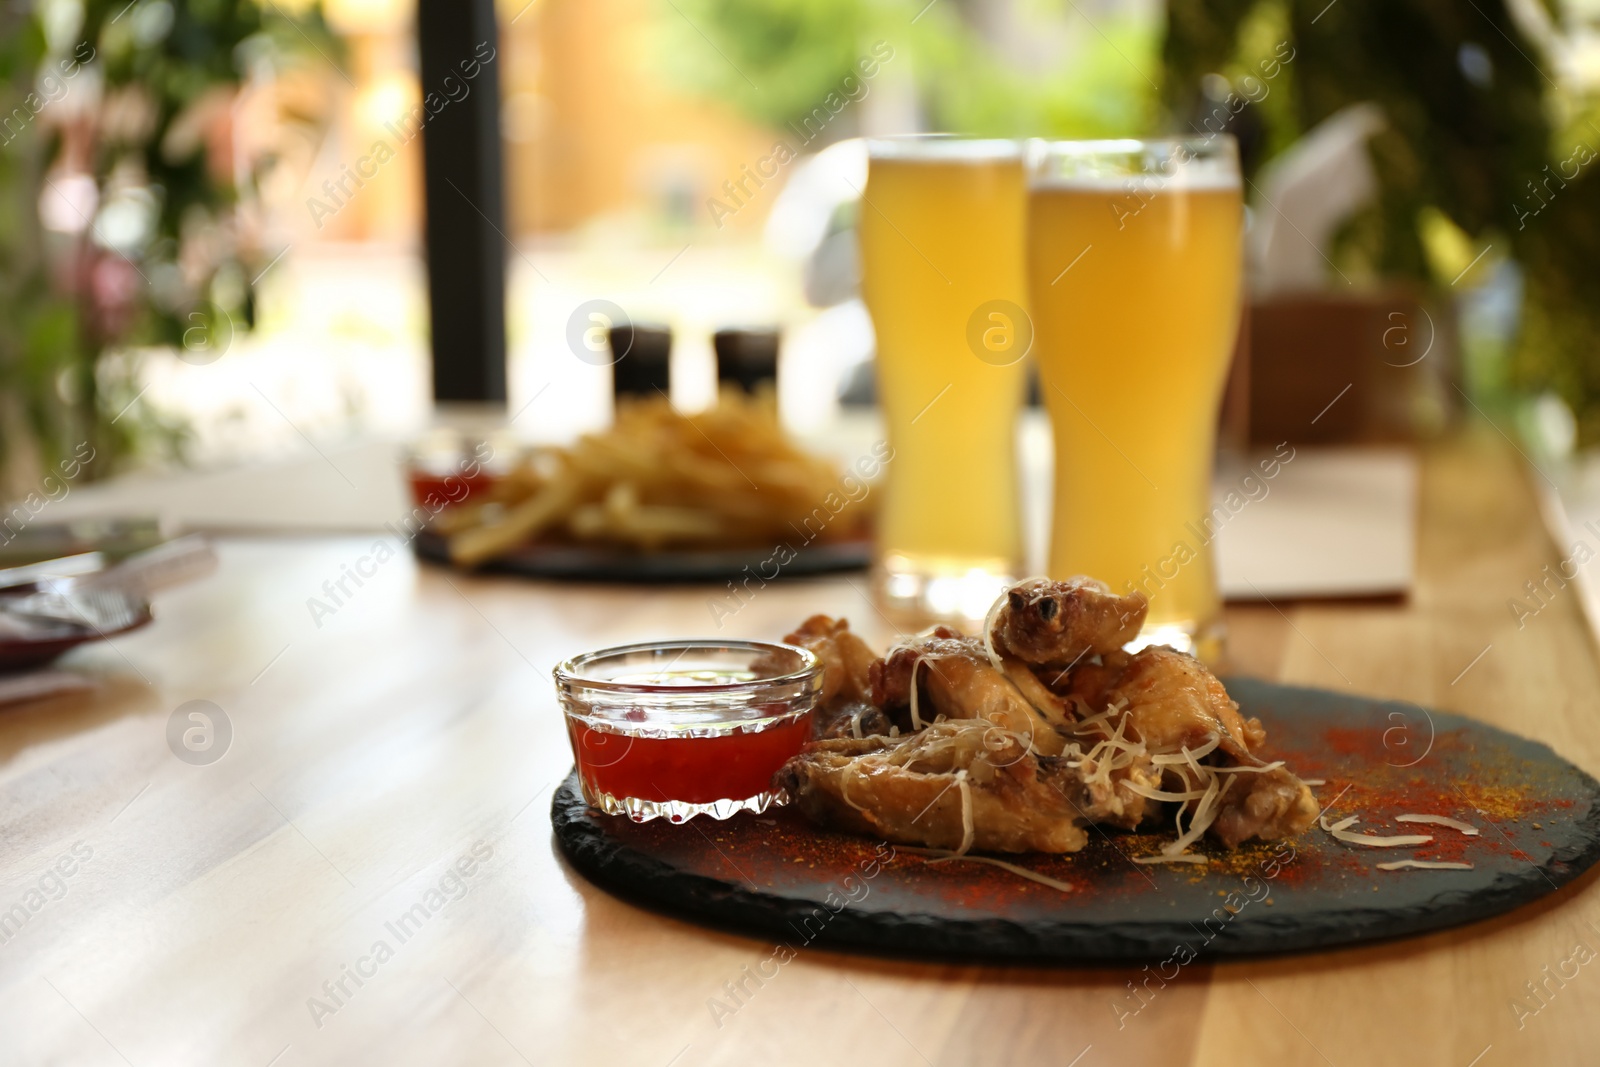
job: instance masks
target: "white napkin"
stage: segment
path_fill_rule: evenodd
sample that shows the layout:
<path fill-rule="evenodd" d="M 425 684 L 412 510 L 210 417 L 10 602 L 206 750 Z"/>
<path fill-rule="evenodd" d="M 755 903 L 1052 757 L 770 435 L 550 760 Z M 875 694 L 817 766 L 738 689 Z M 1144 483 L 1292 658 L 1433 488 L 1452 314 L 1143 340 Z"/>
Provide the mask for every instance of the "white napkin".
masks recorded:
<path fill-rule="evenodd" d="M 1257 184 L 1248 248 L 1252 256 L 1252 290 L 1257 297 L 1283 292 L 1317 291 L 1328 288 L 1331 269 L 1324 253 L 1336 228 L 1373 196 L 1377 187 L 1366 141 L 1386 124 L 1381 109 L 1372 103 L 1347 107 L 1316 126 L 1264 169 Z"/>

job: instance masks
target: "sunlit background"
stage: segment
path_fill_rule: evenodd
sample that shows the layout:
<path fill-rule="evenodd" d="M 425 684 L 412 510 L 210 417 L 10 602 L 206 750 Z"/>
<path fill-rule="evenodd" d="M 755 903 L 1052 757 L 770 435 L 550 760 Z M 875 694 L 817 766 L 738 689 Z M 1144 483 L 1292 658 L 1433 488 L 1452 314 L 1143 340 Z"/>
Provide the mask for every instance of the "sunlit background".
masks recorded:
<path fill-rule="evenodd" d="M 563 440 L 610 417 L 609 375 L 572 357 L 564 334 L 574 307 L 600 295 L 674 331 L 673 401 L 689 410 L 710 403 L 716 389 L 710 334 L 728 325 L 781 329 L 783 417 L 797 429 L 822 425 L 873 351 L 870 325 L 855 292 L 851 221 L 864 168 L 861 135 L 935 130 L 1093 138 L 1199 128 L 1216 115 L 1244 144 L 1257 272 L 1257 397 L 1272 398 L 1273 299 L 1288 300 L 1292 343 L 1298 295 L 1370 304 L 1385 362 L 1398 367 L 1437 336 L 1441 354 L 1401 389 L 1367 405 L 1347 435 L 1435 433 L 1468 403 L 1479 406 L 1555 453 L 1597 437 L 1600 363 L 1590 351 L 1592 253 L 1600 251 L 1600 183 L 1590 178 L 1600 2 L 1567 0 L 1553 11 L 1532 0 L 1460 12 L 1445 4 L 1221 4 L 1052 0 L 814 0 L 779 4 L 706 0 L 507 0 L 476 77 L 499 82 L 505 163 L 510 415 L 524 440 Z M 219 5 L 236 19 L 196 46 L 192 23 L 204 6 L 46 0 L 12 13 L 5 59 L 12 89 L 0 186 L 18 219 L 0 237 L 9 264 L 3 369 L 5 485 L 17 493 L 90 422 L 99 421 L 96 475 L 152 464 L 222 465 L 362 437 L 407 438 L 433 420 L 422 222 L 422 152 L 413 117 L 422 102 L 412 4 L 397 0 Z M 1382 316 L 1398 292 L 1419 309 L 1392 331 Z M 1315 204 L 1346 204 L 1335 218 Z"/>
<path fill-rule="evenodd" d="M 1062 133 L 1105 135 L 1145 125 L 1154 95 L 1137 67 L 1159 63 L 1160 6 L 1118 4 L 1028 13 L 1023 5 L 995 5 L 983 20 L 990 42 L 967 41 L 968 10 L 886 11 L 868 19 L 861 4 L 817 2 L 770 19 L 738 13 L 737 5 L 649 0 L 502 3 L 500 56 L 486 68 L 500 78 L 507 191 L 510 409 L 529 440 L 563 439 L 609 419 L 609 378 L 571 357 L 564 334 L 573 307 L 594 295 L 617 300 L 637 320 L 668 324 L 674 332 L 674 401 L 690 409 L 709 403 L 716 388 L 710 334 L 725 326 L 777 327 L 785 332 L 782 398 L 791 424 L 824 421 L 840 384 L 871 352 L 870 325 L 848 282 L 807 293 L 806 268 L 838 206 L 847 214 L 865 175 L 859 135 L 933 129 L 935 120 L 1022 134 L 1035 119 Z M 293 184 L 286 178 L 272 210 L 290 252 L 262 288 L 263 329 L 242 348 L 225 400 L 213 366 L 200 375 L 172 362 L 149 399 L 185 412 L 212 456 L 294 440 L 253 390 L 274 383 L 273 397 L 301 428 L 329 434 L 411 430 L 428 418 L 426 302 L 420 252 L 422 154 L 412 141 L 319 228 L 305 202 L 365 153 L 420 101 L 410 3 L 341 0 L 325 7 L 329 27 L 345 42 L 344 73 L 320 71 L 332 111 L 319 142 L 303 142 Z M 1025 87 L 998 59 L 1011 46 L 1020 46 L 1045 82 Z M 887 60 L 853 92 L 842 83 L 876 44 Z M 825 124 L 811 113 L 834 91 L 847 101 Z M 799 38 L 768 40 L 790 19 Z M 798 157 L 780 165 L 780 143 Z"/>

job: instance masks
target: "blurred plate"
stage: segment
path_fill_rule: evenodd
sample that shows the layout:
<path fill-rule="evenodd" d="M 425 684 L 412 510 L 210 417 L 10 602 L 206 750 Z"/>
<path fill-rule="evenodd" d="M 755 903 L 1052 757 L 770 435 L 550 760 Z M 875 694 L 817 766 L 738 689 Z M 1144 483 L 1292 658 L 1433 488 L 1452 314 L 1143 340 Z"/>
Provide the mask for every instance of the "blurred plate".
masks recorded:
<path fill-rule="evenodd" d="M 153 620 L 148 605 L 144 605 L 131 622 L 111 630 L 96 630 L 85 626 L 65 624 L 34 635 L 19 635 L 0 632 L 0 672 L 18 671 L 43 666 L 79 645 L 112 637 L 138 629 Z"/>
<path fill-rule="evenodd" d="M 774 547 L 703 550 L 667 550 L 651 553 L 608 547 L 560 545 L 531 545 L 483 566 L 484 571 L 519 574 L 531 577 L 591 581 L 660 583 L 718 581 L 743 578 L 749 573 L 764 575 L 773 567 Z M 797 550 L 794 558 L 780 568 L 776 578 L 865 569 L 871 560 L 871 542 L 865 539 L 807 546 Z M 450 564 L 445 538 L 424 529 L 413 540 L 415 554 L 422 560 Z"/>

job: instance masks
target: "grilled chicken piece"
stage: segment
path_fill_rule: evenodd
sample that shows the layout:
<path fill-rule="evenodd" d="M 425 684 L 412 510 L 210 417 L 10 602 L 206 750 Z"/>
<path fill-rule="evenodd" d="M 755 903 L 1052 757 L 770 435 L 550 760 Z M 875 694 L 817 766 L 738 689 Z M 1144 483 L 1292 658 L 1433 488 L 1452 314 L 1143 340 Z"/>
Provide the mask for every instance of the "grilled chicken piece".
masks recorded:
<path fill-rule="evenodd" d="M 910 708 L 913 684 L 918 685 L 919 705 L 915 718 L 909 724 L 913 730 L 941 715 L 949 719 L 981 719 L 1033 741 L 1034 748 L 1046 755 L 1058 755 L 1065 747 L 1065 740 L 1054 727 L 1066 720 L 1058 699 L 1045 709 L 1033 705 L 1019 686 L 991 663 L 979 639 L 962 637 L 956 630 L 940 626 L 927 634 L 899 644 L 872 671 L 872 701 L 883 709 Z"/>
<path fill-rule="evenodd" d="M 1220 766 L 1259 767 L 1266 766 L 1256 753 L 1265 742 L 1265 731 L 1257 718 L 1244 719 L 1218 679 L 1194 658 L 1165 647 L 1150 646 L 1133 655 L 1111 653 L 1099 664 L 1084 665 L 1071 673 L 1072 694 L 1096 710 L 1124 702 L 1127 736 L 1141 741 L 1151 753 L 1173 753 L 1185 748 L 1196 751 L 1216 737 L 1219 743 L 1206 762 Z M 1209 832 L 1230 848 L 1250 838 L 1269 840 L 1298 834 L 1314 821 L 1318 808 L 1309 788 L 1285 767 L 1236 773 L 1225 776 L 1227 787 Z M 1183 790 L 1190 784 L 1177 770 L 1169 772 L 1166 789 Z"/>
<path fill-rule="evenodd" d="M 1130 780 L 1155 789 L 1162 775 L 1146 754 L 1108 751 L 1096 759 L 1042 756 L 1029 749 L 1028 738 L 969 719 L 954 719 L 899 738 L 874 737 L 812 742 L 777 773 L 773 784 L 786 790 L 809 819 L 821 825 L 902 843 L 963 850 L 1075 852 L 1087 842 L 1083 827 L 1092 822 L 1135 828 L 1155 804 L 1122 784 Z"/>
<path fill-rule="evenodd" d="M 1093 654 L 1106 654 L 1117 650 L 1138 635 L 1149 606 L 1143 593 L 1116 594 L 1104 583 L 1083 576 L 1061 581 L 1035 579 L 1019 583 L 1010 589 L 993 623 L 991 638 L 996 650 L 1033 666 L 1063 671 Z"/>
<path fill-rule="evenodd" d="M 1227 776 L 1236 779 L 1223 799 L 1217 815 L 1208 831 L 1230 849 L 1253 837 L 1264 841 L 1295 836 L 1310 826 L 1318 814 L 1318 805 L 1308 786 L 1284 766 L 1258 773 L 1242 773 Z"/>
<path fill-rule="evenodd" d="M 872 705 L 870 698 L 870 677 L 873 666 L 882 661 L 859 636 L 849 630 L 848 620 L 817 614 L 808 618 L 795 630 L 784 637 L 784 642 L 807 648 L 817 656 L 823 667 L 822 691 L 812 721 L 812 738 L 859 736 L 889 733 L 892 725 L 888 717 Z M 751 666 L 755 671 L 775 673 L 775 665 L 758 658 Z"/>
<path fill-rule="evenodd" d="M 1129 781 L 1152 789 L 1160 789 L 1163 771 L 1154 765 L 1148 752 L 1127 752 L 1113 749 L 1096 757 L 1085 756 L 1083 760 L 1060 760 L 1061 765 L 1076 762 L 1078 766 L 1070 769 L 1070 774 L 1057 771 L 1052 777 L 1087 821 L 1133 830 L 1157 810 L 1157 802 L 1124 786 Z"/>
<path fill-rule="evenodd" d="M 813 615 L 785 640 L 812 649 L 824 664 L 822 702 L 812 723 L 815 740 L 774 775 L 774 786 L 786 790 L 807 817 L 820 825 L 903 843 L 961 850 L 1074 852 L 1083 847 L 1090 822 L 1135 829 L 1163 806 L 1135 789 L 1194 790 L 1193 770 L 1154 764 L 1153 755 L 1213 747 L 1201 762 L 1205 780 L 1227 766 L 1251 769 L 1225 773 L 1209 833 L 1229 848 L 1254 837 L 1267 840 L 1299 834 L 1318 812 L 1309 788 L 1284 767 L 1269 767 L 1258 755 L 1266 736 L 1258 720 L 1244 718 L 1219 681 L 1199 661 L 1166 647 L 1149 647 L 1131 655 L 1120 650 L 1142 625 L 1147 603 L 1138 593 L 1119 598 L 1100 582 L 1074 578 L 1066 582 L 1031 581 L 1013 588 L 998 609 L 990 638 L 1001 664 L 997 668 L 982 640 L 943 626 L 901 643 L 881 660 L 840 620 Z M 1101 713 L 1114 707 L 1118 713 L 1081 723 L 1078 713 Z M 917 697 L 917 719 L 909 718 L 913 692 Z M 890 738 L 894 726 L 913 732 Z"/>
<path fill-rule="evenodd" d="M 880 737 L 813 742 L 784 765 L 774 777 L 774 786 L 785 789 L 809 819 L 820 825 L 903 844 L 995 852 L 1075 852 L 1085 845 L 1084 817 L 1023 740 L 974 718 L 938 722 L 919 732 L 894 739 Z"/>
<path fill-rule="evenodd" d="M 859 738 L 877 735 L 890 735 L 895 725 L 883 711 L 864 701 L 837 701 L 825 707 L 819 706 L 813 714 L 811 736 L 813 740 L 841 738 Z"/>
<path fill-rule="evenodd" d="M 1017 688 L 1019 692 L 1038 714 L 1058 728 L 1070 729 L 1075 717 L 1066 700 L 1049 689 L 1027 664 L 1008 656 L 1001 659 L 1004 674 Z"/>
<path fill-rule="evenodd" d="M 1157 752 L 1177 752 L 1182 747 L 1197 749 L 1215 736 L 1221 738 L 1218 748 L 1239 763 L 1260 764 L 1250 751 L 1264 741 L 1266 735 L 1258 720 L 1245 721 L 1219 680 L 1196 659 L 1165 646 L 1150 646 L 1125 659 L 1098 701 L 1086 701 L 1097 710 L 1121 700 L 1126 703 L 1130 736 Z M 1085 671 L 1087 684 L 1098 685 L 1105 667 Z M 1122 660 L 1121 653 L 1108 657 L 1111 666 Z M 1072 679 L 1076 691 L 1077 675 Z"/>
<path fill-rule="evenodd" d="M 963 655 L 971 650 L 967 640 L 958 630 L 941 625 L 915 637 L 905 639 L 890 649 L 888 656 L 872 669 L 870 679 L 870 698 L 875 705 L 884 708 L 903 708 L 909 706 L 913 670 L 918 660 L 926 656 L 938 657 Z"/>
<path fill-rule="evenodd" d="M 870 671 L 873 664 L 880 659 L 862 639 L 850 630 L 846 619 L 817 614 L 808 618 L 795 630 L 784 637 L 784 642 L 809 649 L 820 659 L 824 669 L 821 703 L 828 704 L 838 701 L 865 701 L 869 699 Z"/>

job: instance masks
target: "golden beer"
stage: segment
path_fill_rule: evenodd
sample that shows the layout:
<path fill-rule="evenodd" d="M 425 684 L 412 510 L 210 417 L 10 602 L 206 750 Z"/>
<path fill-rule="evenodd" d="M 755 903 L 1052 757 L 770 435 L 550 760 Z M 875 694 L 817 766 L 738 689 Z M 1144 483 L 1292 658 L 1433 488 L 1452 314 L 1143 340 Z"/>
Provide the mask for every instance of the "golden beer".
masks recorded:
<path fill-rule="evenodd" d="M 1232 141 L 1036 145 L 1030 165 L 1027 263 L 1036 352 L 1055 437 L 1055 496 L 1048 568 L 1055 579 L 1083 573 L 1106 580 L 1119 591 L 1142 590 L 1151 604 L 1143 640 L 1189 648 L 1209 656 L 1220 651 L 1220 603 L 1213 563 L 1209 495 L 1218 407 L 1234 345 L 1240 300 L 1242 206 L 1237 164 Z"/>
<path fill-rule="evenodd" d="M 869 142 L 869 177 L 858 217 L 863 293 L 876 333 L 879 396 L 893 453 L 879 517 L 875 588 L 888 610 L 922 618 L 980 618 L 1004 583 L 1020 571 L 1021 546 L 1014 429 L 1024 387 L 1023 359 L 1028 341 L 1023 264 L 1025 181 L 1020 149 L 1015 143 L 934 137 Z"/>

